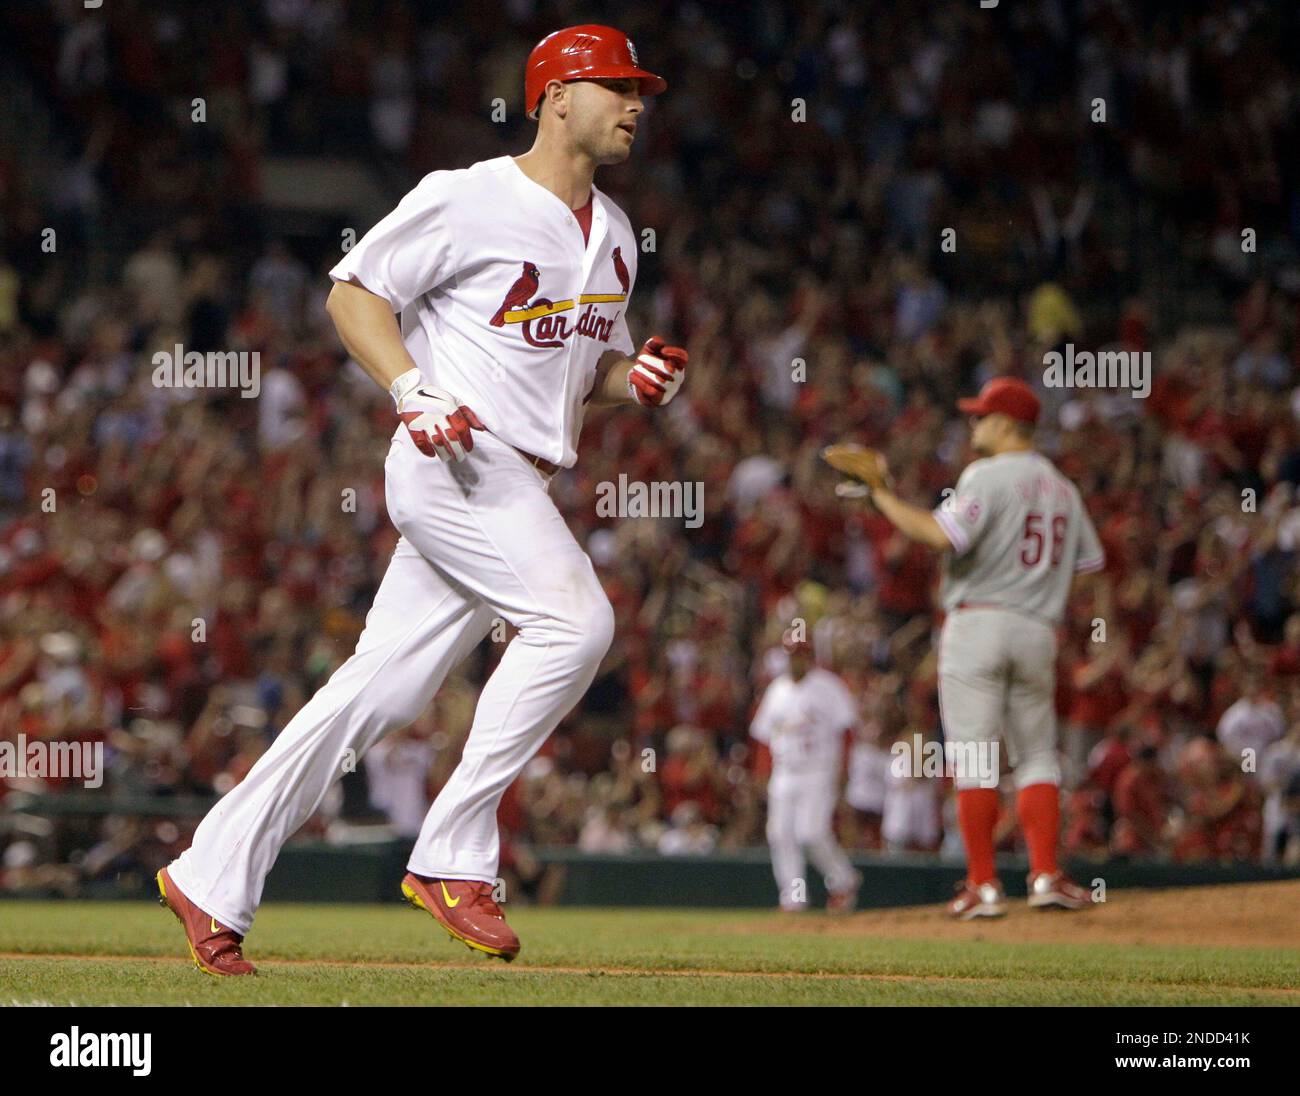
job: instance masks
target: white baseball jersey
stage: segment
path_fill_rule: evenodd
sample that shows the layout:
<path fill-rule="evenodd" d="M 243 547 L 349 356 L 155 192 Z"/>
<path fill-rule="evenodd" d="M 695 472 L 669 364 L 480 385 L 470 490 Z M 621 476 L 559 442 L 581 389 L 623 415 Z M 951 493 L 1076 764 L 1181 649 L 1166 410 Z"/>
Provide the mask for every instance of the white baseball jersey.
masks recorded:
<path fill-rule="evenodd" d="M 1230 757 L 1239 760 L 1247 749 L 1253 750 L 1256 765 L 1268 746 L 1286 734 L 1286 723 L 1280 707 L 1271 700 L 1242 697 L 1229 706 L 1221 717 L 1216 730 L 1216 736 Z M 1253 765 L 1247 772 L 1257 772 Z"/>
<path fill-rule="evenodd" d="M 1034 451 L 1011 451 L 970 463 L 960 476 L 954 495 L 932 512 L 954 548 L 946 564 L 941 593 L 942 606 L 949 613 L 963 603 L 1018 611 L 1056 624 L 1062 616 L 1074 573 L 1100 570 L 1104 564 L 1103 548 L 1076 487 L 1045 457 Z"/>
<path fill-rule="evenodd" d="M 426 784 L 429 772 L 438 750 L 430 740 L 411 738 L 396 740 L 389 738 L 376 743 L 364 760 L 371 806 L 385 812 L 395 833 L 402 837 L 414 838 L 419 834 L 430 805 Z"/>
<path fill-rule="evenodd" d="M 873 742 L 854 741 L 849 752 L 847 779 L 845 789 L 845 801 L 858 811 L 881 813 L 884 807 L 891 757 L 890 752 Z"/>
<path fill-rule="evenodd" d="M 881 836 L 889 846 L 900 848 L 917 847 L 926 848 L 936 846 L 940 840 L 941 808 L 940 804 L 941 786 L 939 779 L 897 774 L 891 766 L 886 775 L 886 789 L 882 815 Z"/>
<path fill-rule="evenodd" d="M 600 357 L 609 350 L 634 354 L 625 314 L 638 267 L 636 240 L 627 217 L 607 196 L 593 186 L 590 236 L 587 245 L 574 213 L 559 197 L 525 175 L 510 155 L 474 163 L 469 169 L 436 171 L 424 177 L 393 211 L 376 224 L 329 273 L 335 281 L 353 281 L 389 302 L 398 314 L 405 346 L 427 381 L 446 390 L 474 410 L 487 429 L 514 447 L 567 468 L 574 463 L 583 416 Z"/>
<path fill-rule="evenodd" d="M 765 692 L 751 725 L 750 733 L 753 738 L 769 746 L 772 752 L 774 777 L 783 773 L 837 773 L 844 744 L 844 731 L 857 725 L 859 716 L 853 698 L 840 678 L 830 672 L 814 666 L 797 683 L 788 672 L 774 679 Z"/>

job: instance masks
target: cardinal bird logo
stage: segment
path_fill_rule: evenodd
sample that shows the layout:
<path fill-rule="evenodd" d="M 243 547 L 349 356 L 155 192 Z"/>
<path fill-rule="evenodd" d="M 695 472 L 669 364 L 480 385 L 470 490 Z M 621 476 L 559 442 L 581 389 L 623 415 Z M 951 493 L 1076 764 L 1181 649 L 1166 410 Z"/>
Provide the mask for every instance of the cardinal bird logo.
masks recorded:
<path fill-rule="evenodd" d="M 615 272 L 620 284 L 622 293 L 625 295 L 629 292 L 630 282 L 630 277 L 626 266 L 621 256 L 621 248 L 616 247 L 613 251 L 612 256 L 612 260 Z"/>
<path fill-rule="evenodd" d="M 493 327 L 504 327 L 506 313 L 527 305 L 531 301 L 539 286 L 540 272 L 536 265 L 528 261 L 522 261 L 522 273 L 509 290 L 500 308 L 489 322 Z"/>

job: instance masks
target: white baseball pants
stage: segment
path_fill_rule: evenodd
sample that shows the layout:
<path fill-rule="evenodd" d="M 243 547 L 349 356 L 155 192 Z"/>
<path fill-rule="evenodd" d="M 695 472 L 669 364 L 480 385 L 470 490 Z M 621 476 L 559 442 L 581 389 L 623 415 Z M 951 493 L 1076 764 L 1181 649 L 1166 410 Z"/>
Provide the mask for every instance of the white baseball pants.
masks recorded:
<path fill-rule="evenodd" d="M 838 893 L 857 885 L 857 873 L 835 839 L 832 823 L 837 794 L 834 775 L 822 772 L 790 773 L 777 771 L 773 773 L 768 785 L 768 813 L 766 830 L 781 906 L 786 907 L 802 906 L 807 902 L 805 850 L 823 876 L 828 891 Z"/>
<path fill-rule="evenodd" d="M 460 465 L 426 457 L 417 450 L 404 426 L 397 429 L 385 464 L 387 509 L 401 536 L 354 653 L 292 719 L 242 782 L 216 804 L 195 832 L 193 844 L 169 869 L 177 885 L 199 907 L 242 935 L 250 929 L 267 875 L 281 847 L 313 813 L 332 784 L 381 737 L 414 721 L 431 700 L 451 668 L 482 640 L 498 615 L 519 629 L 480 696 L 462 759 L 427 815 L 407 867 L 423 876 L 494 882 L 500 847 L 495 813 L 502 795 L 560 720 L 585 694 L 613 637 L 614 614 L 588 559 L 549 498 L 547 478 L 508 445 L 486 432 L 475 432 L 475 449 Z"/>
<path fill-rule="evenodd" d="M 997 608 L 969 608 L 951 612 L 945 620 L 939 643 L 939 700 L 945 740 L 957 743 L 1003 743 L 1015 771 L 1014 778 L 1017 789 L 1040 783 L 1059 784 L 1061 775 L 1057 747 L 1055 704 L 1056 632 L 1050 624 L 1022 614 Z M 960 771 L 953 782 L 960 789 L 982 786 L 978 773 Z"/>

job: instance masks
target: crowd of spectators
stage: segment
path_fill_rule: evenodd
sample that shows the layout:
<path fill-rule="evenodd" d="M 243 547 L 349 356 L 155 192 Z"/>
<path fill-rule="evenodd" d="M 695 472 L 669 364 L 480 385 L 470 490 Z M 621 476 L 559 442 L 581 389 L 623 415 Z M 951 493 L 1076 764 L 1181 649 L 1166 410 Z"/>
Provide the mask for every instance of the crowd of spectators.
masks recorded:
<path fill-rule="evenodd" d="M 958 852 L 948 781 L 893 776 L 891 745 L 940 735 L 935 692 L 936 559 L 868 510 L 836 498 L 817 450 L 845 436 L 885 448 L 907 498 L 934 503 L 970 457 L 955 400 L 995 374 L 1042 381 L 1042 354 L 1064 343 L 1151 353 L 1151 394 L 1045 388 L 1040 445 L 1080 487 L 1108 550 L 1105 573 L 1076 589 L 1062 634 L 1058 704 L 1066 779 L 1064 840 L 1071 856 L 1300 861 L 1300 265 L 1295 143 L 1300 96 L 1296 16 L 1264 3 L 1195 3 L 1151 20 L 1115 2 L 1013 4 L 987 11 L 967 2 L 784 5 L 670 4 L 609 12 L 668 81 L 630 160 L 597 180 L 658 243 L 642 258 L 631 323 L 634 336 L 669 331 L 691 350 L 689 384 L 664 414 L 601 408 L 589 413 L 577 467 L 556 479 L 551 494 L 594 561 L 617 614 L 617 637 L 590 693 L 531 763 L 501 806 L 508 867 L 531 876 L 540 845 L 684 855 L 762 843 L 766 757 L 746 736 L 759 691 L 781 667 L 778 636 L 795 616 L 810 622 L 819 661 L 842 675 L 862 705 L 837 826 L 853 847 Z M 353 647 L 397 536 L 384 512 L 382 458 L 393 423 L 389 400 L 346 361 L 322 307 L 338 246 L 334 223 L 283 233 L 260 199 L 260 169 L 271 154 L 357 156 L 397 195 L 423 172 L 527 148 L 519 75 L 529 46 L 549 28 L 578 20 L 568 3 L 440 4 L 285 0 L 204 9 L 145 1 L 14 7 L 0 14 L 0 34 L 20 49 L 2 75 L 29 85 L 57 135 L 37 151 L 9 124 L 0 145 L 0 738 L 87 738 L 106 744 L 105 795 L 164 798 L 226 791 Z M 469 658 L 416 723 L 377 746 L 306 828 L 337 841 L 369 823 L 408 837 L 455 761 L 481 684 L 510 636 L 498 631 Z M 59 887 L 163 861 L 189 839 L 186 820 L 122 814 L 75 824 L 18 812 L 0 830 L 6 886 Z M 260 353 L 261 393 L 155 388 L 150 355 L 173 345 Z M 619 479 L 703 483 L 704 523 L 599 516 L 596 486 Z M 72 780 L 0 778 L 0 805 L 24 792 L 76 792 Z M 1017 842 L 1009 795 L 1001 848 Z M 495 97 L 509 105 L 504 125 L 489 120 Z"/>

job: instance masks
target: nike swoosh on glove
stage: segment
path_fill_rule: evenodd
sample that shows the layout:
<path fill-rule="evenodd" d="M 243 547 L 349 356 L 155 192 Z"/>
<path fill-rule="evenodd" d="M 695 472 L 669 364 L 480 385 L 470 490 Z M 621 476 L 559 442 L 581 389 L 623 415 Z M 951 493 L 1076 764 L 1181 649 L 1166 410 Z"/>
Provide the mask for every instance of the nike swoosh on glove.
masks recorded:
<path fill-rule="evenodd" d="M 417 447 L 427 456 L 462 461 L 473 448 L 472 430 L 484 430 L 483 426 L 473 411 L 444 390 L 430 386 L 420 386 L 401 399 L 399 414 Z"/>
<path fill-rule="evenodd" d="M 679 347 L 667 346 L 664 339 L 656 336 L 647 340 L 635 360 L 637 364 L 628 372 L 628 387 L 633 400 L 644 406 L 660 407 L 669 403 L 683 384 L 688 357 L 687 351 Z"/>

